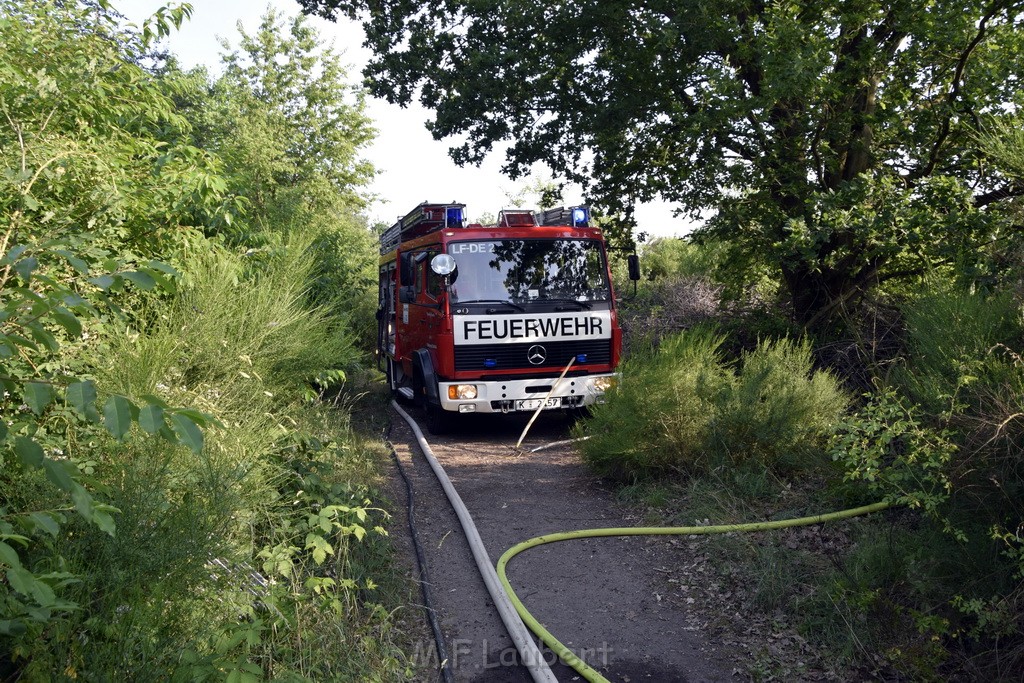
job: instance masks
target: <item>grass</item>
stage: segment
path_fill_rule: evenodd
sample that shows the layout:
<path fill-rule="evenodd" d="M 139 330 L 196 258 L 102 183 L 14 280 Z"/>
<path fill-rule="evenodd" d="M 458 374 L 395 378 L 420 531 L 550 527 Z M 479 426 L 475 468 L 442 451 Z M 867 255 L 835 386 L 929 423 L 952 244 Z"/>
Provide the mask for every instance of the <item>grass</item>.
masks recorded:
<path fill-rule="evenodd" d="M 119 510 L 115 537 L 69 519 L 70 533 L 56 541 L 64 566 L 52 568 L 78 576 L 66 590 L 83 608 L 61 621 L 24 656 L 26 677 L 44 678 L 57 671 L 68 677 L 125 680 L 179 677 L 195 680 L 270 678 L 276 680 L 405 680 L 410 672 L 396 616 L 409 601 L 407 588 L 394 565 L 385 527 L 390 517 L 380 493 L 383 451 L 378 438 L 356 434 L 348 417 L 359 392 L 349 386 L 332 405 L 311 400 L 309 382 L 329 369 L 350 371 L 359 359 L 343 330 L 305 302 L 304 294 L 311 261 L 300 234 L 292 243 L 255 269 L 231 252 L 213 246 L 190 262 L 178 297 L 152 310 L 145 328 L 123 330 L 104 339 L 110 361 L 95 370 L 100 389 L 133 397 L 151 393 L 173 405 L 191 406 L 212 414 L 219 424 L 205 431 L 205 446 L 199 455 L 137 430 L 127 439 L 68 445 L 75 453 L 89 449 L 92 486 Z"/>

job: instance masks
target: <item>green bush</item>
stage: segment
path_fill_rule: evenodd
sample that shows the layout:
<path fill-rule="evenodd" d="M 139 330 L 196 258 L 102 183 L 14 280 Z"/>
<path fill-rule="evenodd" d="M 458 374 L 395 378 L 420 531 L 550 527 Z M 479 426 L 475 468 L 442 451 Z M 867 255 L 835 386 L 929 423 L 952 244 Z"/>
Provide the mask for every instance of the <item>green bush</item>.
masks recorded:
<path fill-rule="evenodd" d="M 721 243 L 698 244 L 682 238 L 658 238 L 643 246 L 641 254 L 641 262 L 644 276 L 649 280 L 677 277 L 692 277 L 711 278 L 723 257 L 724 247 Z"/>
<path fill-rule="evenodd" d="M 918 558 L 916 565 L 895 567 L 891 584 L 915 585 L 915 590 L 881 592 L 888 599 L 863 602 L 869 590 L 879 596 L 880 584 L 830 596 L 847 615 L 863 620 L 875 612 L 901 625 L 877 633 L 879 648 L 893 658 L 892 666 L 914 676 L 934 675 L 939 662 L 950 671 L 967 672 L 976 679 L 997 678 L 1024 663 L 1024 556 L 1020 551 L 1021 505 L 1024 494 L 1024 368 L 1019 352 L 1024 344 L 1020 305 L 1009 293 L 987 293 L 931 282 L 928 291 L 905 305 L 906 349 L 903 365 L 890 376 L 893 385 L 876 389 L 858 413 L 842 423 L 833 442 L 833 457 L 843 465 L 847 480 L 862 482 L 863 488 L 898 503 L 922 509 L 927 517 L 914 522 L 921 528 L 905 539 L 901 556 Z M 926 639 L 908 637 L 908 628 L 925 635 Z M 871 548 L 856 549 L 851 562 Z"/>
<path fill-rule="evenodd" d="M 721 394 L 730 378 L 717 351 L 723 340 L 709 328 L 699 328 L 666 339 L 659 348 L 638 351 L 622 365 L 623 382 L 609 394 L 607 403 L 593 407 L 591 419 L 578 423 L 577 429 L 592 438 L 583 443 L 583 458 L 602 475 L 626 479 L 658 471 L 673 470 L 698 471 L 706 467 L 706 455 L 699 450 L 707 430 L 708 418 L 716 402 L 716 394 Z"/>
<path fill-rule="evenodd" d="M 79 522 L 53 543 L 60 570 L 75 578 L 61 593 L 82 607 L 53 624 L 43 637 L 20 645 L 14 656 L 29 678 L 58 670 L 105 679 L 135 680 L 175 674 L 194 680 L 220 679 L 237 671 L 276 678 L 359 679 L 399 670 L 401 657 L 389 634 L 391 610 L 377 607 L 376 577 L 359 569 L 356 557 L 379 552 L 384 514 L 371 504 L 374 467 L 366 447 L 353 436 L 344 413 L 310 402 L 306 383 L 327 369 L 347 366 L 356 356 L 344 335 L 308 306 L 303 295 L 313 267 L 306 245 L 299 242 L 248 269 L 242 257 L 203 241 L 206 248 L 191 259 L 178 295 L 146 318 L 153 320 L 145 331 L 129 329 L 103 337 L 107 361 L 93 371 L 100 390 L 197 406 L 216 417 L 218 426 L 206 430 L 203 450 L 195 453 L 135 430 L 124 443 L 89 433 L 91 460 L 79 464 L 117 512 L 114 536 Z M 24 483 L 17 504 L 24 509 L 40 509 L 50 491 Z M 343 641 L 371 644 L 375 651 L 338 647 Z"/>
<path fill-rule="evenodd" d="M 1014 364 L 1012 356 L 1005 353 L 1005 349 L 1020 349 L 1024 338 L 1024 325 L 1020 305 L 1010 293 L 989 294 L 932 283 L 929 292 L 913 300 L 904 310 L 907 329 L 907 363 L 893 378 L 911 400 L 934 414 L 956 410 L 960 402 L 977 403 L 978 392 L 1006 380 Z"/>
<path fill-rule="evenodd" d="M 583 458 L 602 475 L 626 479 L 673 471 L 688 475 L 706 473 L 719 467 L 785 470 L 804 465 L 809 457 L 819 455 L 829 430 L 846 408 L 847 398 L 831 375 L 812 371 L 809 346 L 786 340 L 764 342 L 742 358 L 738 372 L 727 366 L 720 351 L 723 338 L 705 326 L 666 339 L 659 347 L 634 354 L 622 367 L 622 383 L 608 395 L 607 403 L 593 407 L 592 418 L 579 424 L 578 431 L 593 438 L 583 443 Z"/>
<path fill-rule="evenodd" d="M 848 406 L 848 399 L 835 378 L 827 372 L 813 371 L 810 346 L 807 342 L 796 343 L 787 339 L 772 342 L 762 341 L 753 351 L 743 355 L 742 368 L 723 403 L 719 405 L 713 425 L 709 446 L 719 462 L 734 465 L 749 461 L 782 470 L 800 467 L 808 457 L 818 456 L 825 437 Z"/>

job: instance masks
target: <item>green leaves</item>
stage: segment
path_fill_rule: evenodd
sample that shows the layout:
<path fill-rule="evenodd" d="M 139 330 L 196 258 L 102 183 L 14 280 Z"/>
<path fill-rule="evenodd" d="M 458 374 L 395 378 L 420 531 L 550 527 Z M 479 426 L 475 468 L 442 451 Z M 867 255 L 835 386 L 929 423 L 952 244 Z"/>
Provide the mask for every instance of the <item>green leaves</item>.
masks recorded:
<path fill-rule="evenodd" d="M 21 565 L 20 559 L 16 551 L 11 546 L 0 540 L 0 562 L 4 563 L 11 567 L 20 567 Z"/>
<path fill-rule="evenodd" d="M 948 466 L 957 448 L 948 432 L 925 428 L 921 425 L 916 407 L 906 407 L 893 389 L 882 389 L 872 396 L 859 412 L 838 425 L 831 443 L 831 457 L 844 467 L 844 480 L 865 481 L 870 490 L 884 496 L 884 500 L 923 509 L 926 513 L 944 522 L 939 507 L 947 500 L 952 489 Z"/>
<path fill-rule="evenodd" d="M 75 484 L 73 476 L 77 474 L 77 469 L 73 464 L 66 461 L 57 461 L 50 459 L 45 459 L 42 464 L 48 478 L 52 483 L 65 492 L 70 492 L 74 490 Z"/>
<path fill-rule="evenodd" d="M 54 321 L 63 327 L 71 338 L 76 338 L 82 335 L 82 324 L 75 315 L 63 307 L 53 309 L 52 314 Z"/>
<path fill-rule="evenodd" d="M 121 274 L 124 279 L 132 282 L 143 290 L 152 290 L 156 285 L 156 280 L 148 273 L 141 271 L 128 271 Z"/>
<path fill-rule="evenodd" d="M 161 405 L 151 403 L 145 406 L 140 410 L 138 420 L 139 426 L 146 432 L 152 435 L 156 434 L 165 427 L 164 412 Z"/>
<path fill-rule="evenodd" d="M 32 272 L 35 270 L 38 265 L 38 260 L 30 256 L 29 258 L 25 258 L 15 263 L 14 268 L 15 272 L 26 282 L 30 281 Z"/>
<path fill-rule="evenodd" d="M 42 447 L 32 439 L 26 436 L 19 436 L 15 438 L 14 447 L 14 451 L 17 456 L 24 467 L 29 468 L 36 468 L 42 466 L 44 459 L 44 453 Z"/>
<path fill-rule="evenodd" d="M 144 432 L 151 435 L 160 435 L 187 447 L 197 454 L 203 449 L 204 439 L 201 428 L 215 424 L 215 419 L 202 412 L 184 408 L 172 409 L 159 398 L 149 395 L 143 397 L 146 402 L 142 408 L 123 395 L 111 395 L 104 401 L 102 418 L 97 410 L 98 394 L 93 380 L 82 380 L 69 384 L 64 393 L 66 403 L 87 422 L 102 425 L 115 439 L 122 440 L 128 435 L 133 423 L 137 423 Z M 26 403 L 35 415 L 41 415 L 57 396 L 53 385 L 39 382 L 26 382 L 23 393 Z M 23 460 L 31 461 L 32 466 L 40 466 L 38 446 L 30 439 L 19 435 L 16 441 L 16 451 Z M 0 442 L 6 438 L 8 429 L 7 424 L 0 424 Z"/>
<path fill-rule="evenodd" d="M 203 434 L 191 417 L 181 412 L 177 412 L 172 414 L 170 419 L 171 425 L 180 442 L 188 447 L 194 452 L 198 454 L 203 449 Z"/>
<path fill-rule="evenodd" d="M 305 550 L 312 550 L 312 556 L 316 564 L 321 565 L 329 554 L 334 554 L 334 548 L 320 534 L 310 533 L 306 535 L 305 544 Z"/>
<path fill-rule="evenodd" d="M 70 384 L 66 392 L 66 398 L 69 404 L 83 417 L 90 422 L 99 422 L 99 416 L 95 406 L 97 399 L 96 387 L 91 379 Z"/>
<path fill-rule="evenodd" d="M 24 397 L 27 404 L 36 415 L 41 415 L 46 408 L 52 401 L 54 397 L 53 391 L 50 385 L 37 382 L 30 382 L 25 385 L 24 393 Z"/>
<path fill-rule="evenodd" d="M 130 428 L 134 417 L 139 414 L 138 408 L 122 396 L 113 395 L 109 398 L 104 407 L 104 422 L 107 429 L 117 440 L 122 440 Z"/>

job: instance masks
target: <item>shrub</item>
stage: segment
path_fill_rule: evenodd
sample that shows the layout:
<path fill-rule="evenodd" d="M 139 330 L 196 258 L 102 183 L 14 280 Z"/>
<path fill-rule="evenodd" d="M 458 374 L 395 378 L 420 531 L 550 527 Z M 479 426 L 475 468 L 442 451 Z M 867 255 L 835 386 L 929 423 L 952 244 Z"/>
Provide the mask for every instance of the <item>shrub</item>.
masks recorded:
<path fill-rule="evenodd" d="M 708 444 L 718 462 L 735 465 L 750 461 L 781 470 L 797 468 L 807 459 L 820 454 L 825 437 L 847 408 L 848 399 L 835 378 L 826 372 L 812 370 L 810 343 L 782 339 L 774 342 L 762 341 L 753 351 L 743 355 L 742 369 L 717 411 Z"/>
<path fill-rule="evenodd" d="M 1019 305 L 1008 292 L 992 294 L 932 283 L 927 292 L 905 306 L 906 352 L 902 367 L 891 375 L 892 386 L 876 388 L 858 414 L 845 421 L 834 440 L 833 456 L 843 464 L 847 479 L 863 482 L 864 488 L 895 502 L 922 509 L 927 517 L 917 522 L 929 534 L 907 539 L 905 553 L 922 557 L 918 566 L 899 568 L 899 581 L 929 587 L 928 593 L 898 592 L 885 605 L 885 610 L 945 647 L 926 647 L 912 667 L 915 677 L 943 662 L 943 667 L 979 679 L 1001 678 L 1024 663 L 1024 565 L 1020 551 L 1021 500 L 1024 495 L 1024 368 L 1019 353 L 1024 337 Z M 901 633 L 882 634 L 880 648 L 906 656 L 909 651 Z M 843 609 L 862 614 L 868 609 L 845 596 Z M 881 603 L 872 603 L 871 610 L 880 610 Z"/>
<path fill-rule="evenodd" d="M 1010 293 L 986 294 L 932 283 L 929 293 L 919 297 L 904 308 L 907 330 L 907 364 L 894 378 L 911 400 L 935 414 L 952 410 L 962 401 L 977 402 L 974 387 L 981 388 L 999 383 L 1013 364 L 1013 359 L 1000 351 L 1000 345 L 1018 349 L 1024 337 L 1020 306 Z"/>
<path fill-rule="evenodd" d="M 579 424 L 578 432 L 593 437 L 582 445 L 584 459 L 602 475 L 626 479 L 673 471 L 689 475 L 704 473 L 718 467 L 748 466 L 782 471 L 803 464 L 810 455 L 820 454 L 827 433 L 846 407 L 847 399 L 831 374 L 812 371 L 809 346 L 785 340 L 761 343 L 757 349 L 743 356 L 739 373 L 727 366 L 720 351 L 723 338 L 705 326 L 666 339 L 657 350 L 649 349 L 633 356 L 622 367 L 623 383 L 609 394 L 607 403 L 594 407 L 591 419 Z"/>
<path fill-rule="evenodd" d="M 400 658 L 387 635 L 388 610 L 374 608 L 374 578 L 353 572 L 351 559 L 377 540 L 381 515 L 370 503 L 372 470 L 366 450 L 352 435 L 343 414 L 309 402 L 308 382 L 329 368 L 344 368 L 357 357 L 343 331 L 331 327 L 324 315 L 309 309 L 304 295 L 312 266 L 306 243 L 296 240 L 255 264 L 200 237 L 176 297 L 138 315 L 145 329 L 107 330 L 99 341 L 105 352 L 91 370 L 101 392 L 117 392 L 137 401 L 150 394 L 157 400 L 196 406 L 216 417 L 219 425 L 206 431 L 204 448 L 194 453 L 136 430 L 122 443 L 95 433 L 70 434 L 67 445 L 116 514 L 117 534 L 108 535 L 83 523 L 69 524 L 69 534 L 52 542 L 59 565 L 49 569 L 76 579 L 62 586 L 62 596 L 82 606 L 12 654 L 29 678 L 60 670 L 103 679 L 135 679 L 179 675 L 198 680 L 262 672 L 272 678 L 305 675 L 318 679 L 362 679 L 399 666 Z M 17 506 L 38 511 L 52 492 L 23 480 Z M 365 637 L 379 650 L 371 654 L 336 645 Z"/>
<path fill-rule="evenodd" d="M 592 418 L 578 425 L 578 429 L 592 438 L 584 443 L 583 454 L 585 460 L 601 474 L 621 478 L 629 478 L 664 470 L 698 471 L 706 467 L 700 446 L 706 435 L 708 418 L 716 402 L 715 394 L 721 394 L 730 378 L 717 351 L 723 340 L 709 328 L 698 328 L 666 339 L 658 349 L 649 348 L 636 353 L 622 365 L 623 382 L 609 394 L 607 403 L 593 407 Z"/>
<path fill-rule="evenodd" d="M 642 250 L 642 264 L 645 277 L 650 280 L 684 277 L 698 277 L 707 278 L 711 276 L 723 258 L 724 246 L 719 243 L 698 244 L 682 238 L 658 238 L 645 245 Z"/>
<path fill-rule="evenodd" d="M 832 440 L 832 458 L 842 463 L 846 480 L 864 481 L 869 490 L 890 502 L 924 510 L 932 516 L 945 522 L 939 511 L 948 498 L 951 487 L 948 477 L 948 464 L 957 448 L 949 440 L 949 432 L 925 428 L 920 424 L 916 409 L 904 406 L 893 390 L 884 390 L 871 397 L 858 413 L 839 424 Z"/>

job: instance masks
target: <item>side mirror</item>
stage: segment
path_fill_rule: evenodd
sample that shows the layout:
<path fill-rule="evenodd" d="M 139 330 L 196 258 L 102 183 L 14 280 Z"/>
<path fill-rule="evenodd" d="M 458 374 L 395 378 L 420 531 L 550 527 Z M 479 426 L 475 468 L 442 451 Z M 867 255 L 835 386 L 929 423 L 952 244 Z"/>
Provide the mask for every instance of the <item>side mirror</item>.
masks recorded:
<path fill-rule="evenodd" d="M 415 303 L 415 289 L 414 285 L 406 285 L 399 288 L 399 299 L 401 303 Z"/>
<path fill-rule="evenodd" d="M 629 279 L 635 282 L 641 279 L 641 271 L 639 258 L 637 254 L 630 254 L 627 258 Z"/>
<path fill-rule="evenodd" d="M 402 285 L 409 285 L 413 283 L 414 279 L 414 272 L 411 253 L 402 253 L 400 256 L 400 272 L 399 274 Z"/>

